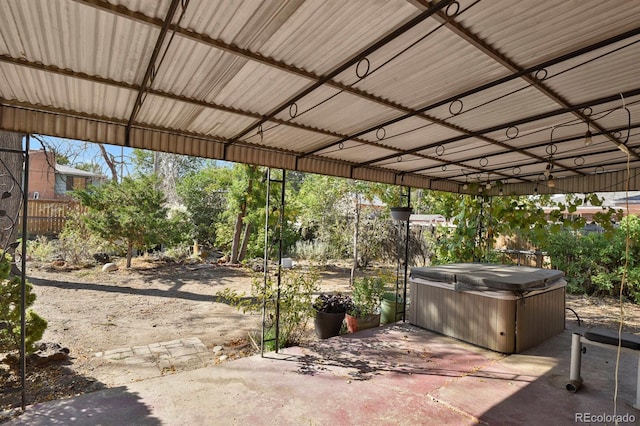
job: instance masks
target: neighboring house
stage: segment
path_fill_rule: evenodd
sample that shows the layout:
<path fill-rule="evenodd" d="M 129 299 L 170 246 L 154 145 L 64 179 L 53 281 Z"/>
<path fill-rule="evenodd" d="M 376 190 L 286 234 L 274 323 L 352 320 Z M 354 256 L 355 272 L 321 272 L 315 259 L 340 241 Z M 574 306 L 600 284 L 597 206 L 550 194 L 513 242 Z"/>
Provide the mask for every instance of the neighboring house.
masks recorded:
<path fill-rule="evenodd" d="M 29 179 L 28 186 L 30 199 L 53 200 L 62 200 L 69 199 L 69 192 L 76 189 L 83 189 L 90 185 L 101 185 L 107 178 L 103 175 L 78 169 L 68 166 L 57 164 L 53 152 L 38 151 L 30 151 L 29 156 Z"/>
<path fill-rule="evenodd" d="M 592 221 L 595 213 L 603 212 L 603 207 L 606 208 L 622 209 L 625 216 L 627 214 L 640 215 L 640 191 L 630 191 L 628 200 L 629 208 L 628 212 L 626 211 L 627 195 L 625 192 L 612 192 L 596 193 L 599 197 L 603 199 L 603 206 L 597 206 L 585 205 L 579 206 L 575 212 L 571 213 L 565 212 L 565 216 L 583 217 L 586 221 Z M 566 198 L 565 195 L 557 194 L 552 197 L 552 199 L 557 202 L 564 202 Z M 545 208 L 545 212 L 548 213 L 553 209 L 550 208 Z"/>

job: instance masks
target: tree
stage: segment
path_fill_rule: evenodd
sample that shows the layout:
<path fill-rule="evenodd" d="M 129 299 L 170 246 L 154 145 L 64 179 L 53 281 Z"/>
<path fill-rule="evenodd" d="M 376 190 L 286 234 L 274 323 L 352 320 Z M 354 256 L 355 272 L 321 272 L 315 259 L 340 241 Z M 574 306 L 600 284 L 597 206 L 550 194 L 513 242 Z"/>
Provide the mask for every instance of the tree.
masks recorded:
<path fill-rule="evenodd" d="M 134 167 L 134 171 L 139 174 L 146 175 L 160 172 L 160 163 L 165 162 L 169 162 L 172 164 L 171 168 L 173 169 L 172 174 L 176 177 L 183 177 L 203 169 L 207 162 L 205 159 L 197 157 L 161 152 L 157 152 L 146 150 L 134 149 L 132 153 L 132 160 Z"/>
<path fill-rule="evenodd" d="M 217 240 L 216 224 L 222 220 L 222 214 L 227 210 L 227 195 L 231 180 L 231 174 L 229 168 L 207 168 L 187 175 L 178 182 L 177 189 L 178 195 L 186 208 L 193 226 L 193 237 L 204 249 L 210 249 L 216 246 Z"/>
<path fill-rule="evenodd" d="M 385 244 L 391 236 L 381 219 L 384 214 L 374 203 L 379 200 L 384 203 L 395 204 L 399 202 L 400 194 L 396 186 L 318 175 L 307 175 L 300 187 L 300 191 L 296 201 L 298 212 L 296 220 L 302 239 L 326 250 L 321 256 L 328 257 L 343 258 L 351 254 L 353 259 L 351 273 L 352 282 L 357 267 L 366 265 L 382 251 L 371 250 Z M 374 227 L 382 232 L 371 232 Z"/>
<path fill-rule="evenodd" d="M 197 157 L 174 154 L 162 152 L 134 149 L 132 157 L 135 171 L 140 174 L 145 175 L 149 175 L 153 174 L 159 177 L 159 181 L 158 188 L 162 190 L 166 197 L 169 204 L 174 205 L 179 204 L 178 186 L 181 179 L 204 168 L 206 160 Z"/>
<path fill-rule="evenodd" d="M 256 240 L 256 236 L 261 235 L 251 232 L 256 228 L 260 229 L 264 224 L 264 210 L 266 190 L 266 184 L 264 180 L 264 168 L 251 165 L 235 164 L 233 168 L 229 170 L 231 178 L 227 196 L 228 208 L 223 215 L 225 222 L 218 225 L 217 233 L 231 241 L 231 250 L 230 263 L 237 263 L 243 260 L 246 250 L 246 246 L 250 244 L 250 239 L 259 246 L 264 245 Z M 234 231 L 229 235 L 229 227 Z M 251 250 L 254 254 L 259 250 Z"/>
<path fill-rule="evenodd" d="M 10 276 L 12 259 L 7 253 L 0 251 L 0 352 L 15 351 L 19 350 L 21 345 L 21 293 L 22 281 L 19 276 Z M 34 304 L 36 297 L 29 282 L 25 282 L 25 305 L 27 309 L 25 319 L 26 326 L 25 343 L 27 353 L 33 352 L 34 346 L 41 338 L 47 326 L 47 322 L 28 307 Z"/>
<path fill-rule="evenodd" d="M 176 242 L 185 231 L 179 219 L 168 219 L 168 210 L 164 205 L 165 199 L 162 193 L 155 189 L 156 180 L 152 177 L 141 177 L 135 178 L 125 177 L 120 184 L 112 181 L 100 187 L 92 187 L 74 192 L 81 203 L 89 209 L 85 218 L 88 227 L 109 242 L 124 241 L 127 249 L 126 268 L 130 267 L 134 249 L 143 249 L 163 243 L 170 244 Z"/>
<path fill-rule="evenodd" d="M 588 202 L 593 205 L 602 205 L 602 200 L 595 193 L 582 196 L 568 194 L 563 202 L 554 202 L 549 195 L 521 196 L 504 196 L 492 197 L 482 193 L 475 195 L 444 194 L 427 191 L 421 197 L 421 208 L 428 213 L 437 213 L 452 219 L 455 228 L 441 229 L 437 246 L 436 263 L 463 262 L 485 260 L 491 260 L 494 240 L 500 235 L 509 238 L 515 238 L 537 250 L 547 243 L 551 235 L 565 228 L 577 230 L 585 226 L 585 221 L 582 217 L 575 218 L 571 216 L 582 203 Z M 601 213 L 594 215 L 596 222 L 606 229 L 612 228 L 612 220 L 620 213 L 613 208 L 603 208 Z M 547 212 L 542 206 L 548 207 Z"/>
<path fill-rule="evenodd" d="M 118 157 L 108 151 L 105 145 L 90 142 L 70 140 L 39 135 L 32 135 L 38 141 L 44 150 L 54 153 L 57 165 L 66 165 L 93 172 L 99 174 L 103 174 L 103 166 L 106 166 L 111 177 L 111 181 L 119 181 L 123 172 L 122 167 L 126 165 L 124 156 Z M 92 152 L 92 158 L 87 158 L 89 152 Z M 93 149 L 96 145 L 98 149 L 98 153 Z"/>

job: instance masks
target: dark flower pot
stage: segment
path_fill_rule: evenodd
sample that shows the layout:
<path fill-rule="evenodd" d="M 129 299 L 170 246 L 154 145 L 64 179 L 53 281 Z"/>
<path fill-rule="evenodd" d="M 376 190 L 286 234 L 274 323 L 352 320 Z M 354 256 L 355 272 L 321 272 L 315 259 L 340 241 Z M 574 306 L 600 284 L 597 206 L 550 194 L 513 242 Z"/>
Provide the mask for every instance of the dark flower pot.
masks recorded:
<path fill-rule="evenodd" d="M 325 339 L 339 335 L 345 315 L 345 313 L 327 313 L 316 310 L 316 315 L 314 320 L 315 332 L 318 338 Z"/>

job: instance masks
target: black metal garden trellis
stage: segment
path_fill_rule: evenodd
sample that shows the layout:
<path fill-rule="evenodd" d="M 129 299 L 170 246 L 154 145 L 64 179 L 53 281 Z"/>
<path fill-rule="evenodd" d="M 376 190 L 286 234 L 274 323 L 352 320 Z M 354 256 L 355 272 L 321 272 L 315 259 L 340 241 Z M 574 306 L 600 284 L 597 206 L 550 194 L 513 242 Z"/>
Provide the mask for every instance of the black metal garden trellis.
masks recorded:
<path fill-rule="evenodd" d="M 27 214 L 28 192 L 29 160 L 29 150 L 30 140 L 28 134 L 22 149 L 16 149 L 4 147 L 0 147 L 0 154 L 4 154 L 5 158 L 10 155 L 20 155 L 23 159 L 22 176 L 16 175 L 16 171 L 7 165 L 0 155 L 0 225 L 3 237 L 8 236 L 2 239 L 2 255 L 9 250 L 15 250 L 20 244 L 16 241 L 12 241 L 11 237 L 15 234 L 14 229 L 19 225 L 20 207 L 13 212 L 2 209 L 2 204 L 18 194 L 21 198 L 22 216 L 22 223 L 21 238 L 24 243 L 27 238 Z M 21 407 L 23 411 L 26 406 L 26 277 L 26 243 L 21 245 L 21 264 L 20 271 L 21 283 L 20 306 L 20 369 L 21 391 Z"/>
<path fill-rule="evenodd" d="M 265 230 L 263 269 L 264 273 L 263 294 L 263 313 L 262 324 L 261 355 L 264 356 L 266 342 L 275 342 L 275 353 L 280 350 L 280 304 L 282 273 L 283 243 L 285 221 L 284 220 L 286 171 L 282 170 L 279 178 L 274 176 L 273 171 L 269 168 L 266 172 L 267 185 L 265 207 Z M 271 292 L 269 262 L 271 258 L 278 263 L 275 272 L 276 285 L 275 294 Z M 279 195 L 272 200 L 271 185 L 280 185 Z M 274 337 L 267 337 L 268 332 L 272 332 Z"/>
<path fill-rule="evenodd" d="M 411 188 L 407 187 L 401 187 L 400 199 L 406 199 L 406 207 L 402 207 L 392 208 L 392 218 L 399 221 L 398 232 L 397 258 L 396 273 L 395 298 L 395 305 L 394 321 L 402 313 L 402 320 L 406 321 L 407 292 L 410 236 L 410 217 L 412 213 L 411 202 Z M 402 311 L 399 310 L 399 306 L 402 306 Z M 401 300 L 402 304 L 396 303 Z"/>

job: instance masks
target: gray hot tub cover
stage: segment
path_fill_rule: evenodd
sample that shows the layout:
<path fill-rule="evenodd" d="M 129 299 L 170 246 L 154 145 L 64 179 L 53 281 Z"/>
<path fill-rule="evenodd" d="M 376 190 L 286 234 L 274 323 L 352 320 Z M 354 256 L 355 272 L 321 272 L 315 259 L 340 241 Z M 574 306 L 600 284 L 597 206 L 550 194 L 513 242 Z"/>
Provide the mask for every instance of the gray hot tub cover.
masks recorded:
<path fill-rule="evenodd" d="M 541 289 L 551 286 L 564 277 L 563 271 L 522 266 L 479 263 L 459 263 L 430 267 L 412 268 L 411 273 L 412 277 L 456 284 L 456 289 L 462 290 L 466 289 L 481 290 L 485 289 L 513 291 L 519 293 L 530 290 Z"/>

